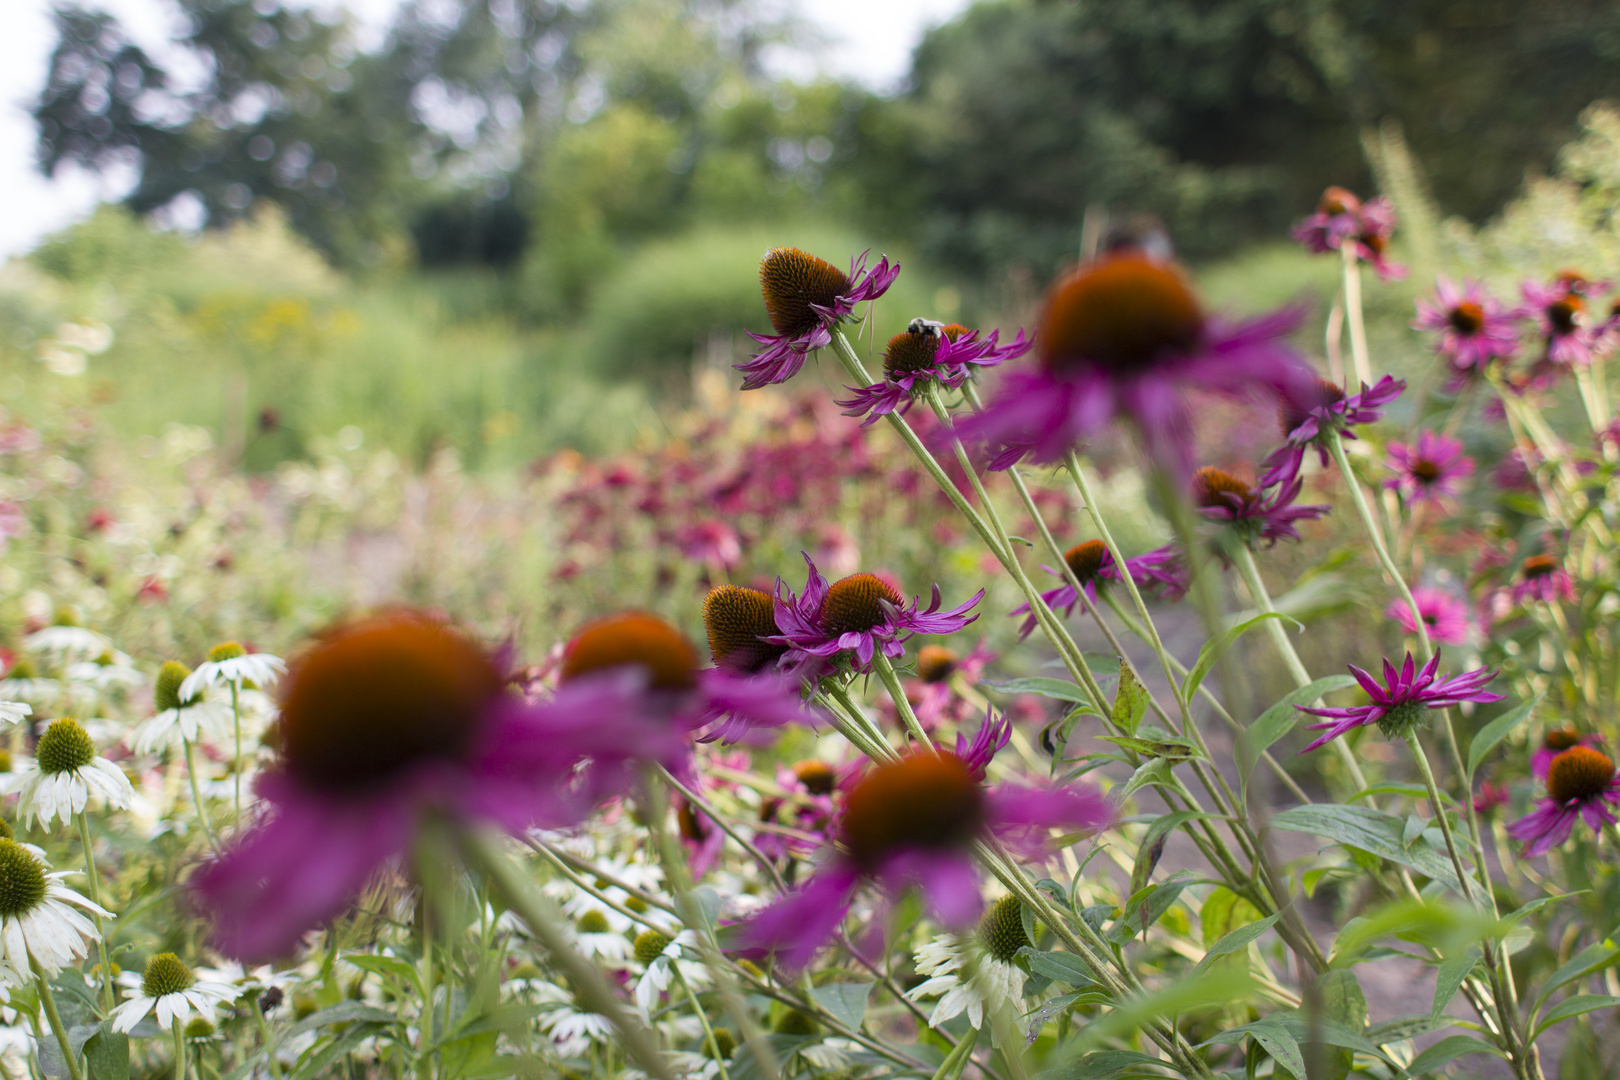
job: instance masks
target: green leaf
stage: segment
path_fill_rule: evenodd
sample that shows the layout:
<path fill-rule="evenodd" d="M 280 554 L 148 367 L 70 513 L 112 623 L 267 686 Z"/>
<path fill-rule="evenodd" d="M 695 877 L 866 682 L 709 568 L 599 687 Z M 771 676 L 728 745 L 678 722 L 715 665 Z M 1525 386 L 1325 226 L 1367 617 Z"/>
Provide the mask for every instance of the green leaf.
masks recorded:
<path fill-rule="evenodd" d="M 1031 971 L 1072 986 L 1087 986 L 1096 984 L 1096 978 L 1084 961 L 1068 953 L 1039 951 L 1026 946 L 1020 949 L 1018 955 L 1026 957 Z"/>
<path fill-rule="evenodd" d="M 1176 980 L 1168 985 L 1124 1000 L 1102 1017 L 1079 1031 L 1063 1049 L 1064 1054 L 1081 1054 L 1112 1038 L 1128 1036 L 1140 1031 L 1150 1020 L 1187 1012 L 1207 1006 L 1227 1005 L 1247 997 L 1253 985 L 1247 970 L 1232 971 L 1214 968 L 1197 977 Z"/>
<path fill-rule="evenodd" d="M 1297 1078 L 1307 1076 L 1303 1056 L 1298 1042 L 1283 1023 L 1267 1019 L 1263 1019 L 1245 1026 L 1247 1034 L 1256 1042 L 1275 1060 Z"/>
<path fill-rule="evenodd" d="M 1269 708 L 1240 736 L 1235 753 L 1241 775 L 1245 782 L 1264 751 L 1295 727 L 1301 714 L 1295 706 L 1310 704 L 1326 694 L 1354 684 L 1354 677 L 1347 675 L 1334 675 L 1316 680 L 1289 693 Z"/>
<path fill-rule="evenodd" d="M 1463 1055 L 1478 1053 L 1491 1053 L 1500 1057 L 1501 1053 L 1494 1046 L 1474 1036 L 1458 1034 L 1447 1036 L 1417 1055 L 1408 1067 L 1408 1071 L 1414 1075 L 1430 1072 Z"/>
<path fill-rule="evenodd" d="M 1127 782 L 1113 797 L 1116 804 L 1120 804 L 1141 787 L 1169 784 L 1173 769 L 1173 763 L 1167 759 L 1155 757 L 1144 762 L 1137 767 Z"/>
<path fill-rule="evenodd" d="M 1470 784 L 1476 770 L 1486 755 L 1514 729 L 1529 718 L 1544 695 L 1538 694 L 1532 701 L 1522 704 L 1492 721 L 1476 734 L 1469 745 L 1467 771 Z"/>
<path fill-rule="evenodd" d="M 1173 762 L 1195 759 L 1208 760 L 1190 741 L 1182 737 L 1166 735 L 1162 738 L 1145 738 L 1134 736 L 1100 736 L 1100 740 L 1107 741 L 1151 759 L 1163 759 Z"/>
<path fill-rule="evenodd" d="M 1121 665 L 1118 686 L 1111 714 L 1112 723 L 1128 734 L 1134 734 L 1143 719 L 1149 704 L 1149 694 L 1138 680 L 1129 666 Z"/>
<path fill-rule="evenodd" d="M 1404 842 L 1405 823 L 1403 819 L 1368 807 L 1327 804 L 1311 804 L 1281 812 L 1272 817 L 1269 824 L 1274 828 L 1317 835 L 1408 867 L 1445 884 L 1455 891 L 1460 891 L 1449 857 L 1438 851 L 1424 839 L 1418 839 L 1409 846 Z"/>
<path fill-rule="evenodd" d="M 1128 1072 L 1133 1076 L 1162 1077 L 1165 1063 L 1136 1051 L 1120 1049 L 1094 1051 L 1077 1060 L 1036 1074 L 1035 1080 L 1116 1080 Z M 1139 1071 L 1150 1068 L 1156 1070 L 1151 1072 Z"/>
<path fill-rule="evenodd" d="M 1261 913 L 1254 905 L 1223 886 L 1217 886 L 1208 893 L 1200 910 L 1201 940 L 1207 952 L 1215 947 L 1220 939 L 1242 927 L 1261 919 Z"/>
<path fill-rule="evenodd" d="M 1139 843 L 1137 856 L 1133 868 L 1130 892 L 1134 894 L 1147 885 L 1162 853 L 1165 844 L 1171 831 L 1191 821 L 1213 816 L 1205 812 L 1185 811 L 1175 811 L 1161 816 L 1153 821 Z"/>
<path fill-rule="evenodd" d="M 86 1041 L 83 1047 L 91 1080 L 128 1080 L 130 1073 L 130 1059 L 129 1038 L 127 1034 L 113 1031 L 104 1023 L 100 1029 Z"/>
<path fill-rule="evenodd" d="M 1206 950 L 1206 954 L 1193 969 L 1194 975 L 1204 971 L 1215 958 L 1244 950 L 1276 922 L 1281 917 L 1275 914 L 1234 930 L 1224 935 Z"/>
<path fill-rule="evenodd" d="M 1463 953 L 1446 959 L 1438 966 L 1436 991 L 1430 1017 L 1437 1023 L 1444 1010 L 1481 958 L 1481 948 L 1476 944 L 1468 947 Z"/>
<path fill-rule="evenodd" d="M 1076 703 L 1094 704 L 1083 688 L 1072 682 L 1044 677 L 1027 677 L 1003 681 L 981 680 L 977 685 L 987 687 L 1006 694 L 1036 694 Z"/>
<path fill-rule="evenodd" d="M 393 1023 L 397 1021 L 395 1014 L 359 1001 L 345 1001 L 338 1004 L 311 1014 L 290 1027 L 283 1038 L 287 1039 L 306 1031 L 333 1024 L 357 1021 L 383 1023 Z"/>
<path fill-rule="evenodd" d="M 1181 692 L 1184 700 L 1191 701 L 1199 686 L 1225 652 L 1246 632 L 1267 619 L 1285 619 L 1289 617 L 1278 612 L 1272 612 L 1259 615 L 1224 630 L 1220 635 L 1203 646 L 1193 667 L 1183 681 Z"/>
<path fill-rule="evenodd" d="M 420 992 L 421 985 L 418 969 L 413 965 L 396 957 L 361 953 L 344 954 L 343 960 L 362 970 L 399 979 L 416 988 Z"/>
<path fill-rule="evenodd" d="M 1579 994 L 1565 1000 L 1542 1016 L 1532 1032 L 1531 1039 L 1535 1039 L 1547 1029 L 1564 1020 L 1601 1009 L 1620 1005 L 1620 996 L 1585 994 Z"/>
<path fill-rule="evenodd" d="M 1191 884 L 1189 871 L 1178 871 L 1175 875 L 1158 884 L 1149 885 L 1131 896 L 1122 907 L 1122 914 L 1108 930 L 1106 938 L 1119 944 L 1124 944 L 1154 925 L 1172 906 L 1186 887 Z"/>
<path fill-rule="evenodd" d="M 1536 1001 L 1532 1016 L 1540 1009 L 1550 995 L 1563 986 L 1575 980 L 1604 969 L 1620 961 L 1620 950 L 1610 938 L 1587 947 L 1560 967 L 1549 977 Z"/>
<path fill-rule="evenodd" d="M 812 988 L 812 997 L 850 1031 L 859 1032 L 863 1023 L 872 986 L 872 982 L 838 982 Z"/>
<path fill-rule="evenodd" d="M 291 1080 L 312 1080 L 325 1074 L 328 1065 L 347 1054 L 379 1029 L 374 1025 L 367 1023 L 357 1023 L 347 1029 L 338 1036 L 324 1043 L 317 1043 L 300 1063 L 297 1071 L 292 1074 Z"/>

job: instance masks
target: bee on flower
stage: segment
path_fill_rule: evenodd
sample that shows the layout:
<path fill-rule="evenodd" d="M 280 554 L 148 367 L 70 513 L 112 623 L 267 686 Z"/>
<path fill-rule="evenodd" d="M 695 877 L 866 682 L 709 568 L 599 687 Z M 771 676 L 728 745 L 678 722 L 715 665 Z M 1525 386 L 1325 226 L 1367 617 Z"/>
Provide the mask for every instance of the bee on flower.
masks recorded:
<path fill-rule="evenodd" d="M 733 366 L 745 375 L 742 389 L 749 390 L 787 381 L 803 367 L 809 353 L 831 344 L 833 329 L 852 316 L 856 305 L 882 296 L 897 277 L 901 268 L 882 257 L 870 271 L 866 270 L 867 251 L 852 260 L 848 274 L 819 258 L 796 248 L 786 247 L 769 250 L 761 261 L 760 276 L 766 308 L 775 333 L 768 335 L 749 332 L 749 337 L 766 348 L 746 362 Z"/>
<path fill-rule="evenodd" d="M 1025 354 L 1034 344 L 1021 332 L 1006 347 L 998 344 L 999 331 L 992 331 L 988 337 L 980 339 L 978 332 L 957 324 L 943 325 L 916 318 L 907 330 L 890 339 L 883 356 L 883 381 L 864 387 L 845 387 L 855 396 L 837 401 L 847 416 L 865 416 L 862 426 L 869 426 L 887 413 L 907 413 L 916 399 L 933 386 L 955 388 L 968 379 L 973 369 L 994 367 Z"/>

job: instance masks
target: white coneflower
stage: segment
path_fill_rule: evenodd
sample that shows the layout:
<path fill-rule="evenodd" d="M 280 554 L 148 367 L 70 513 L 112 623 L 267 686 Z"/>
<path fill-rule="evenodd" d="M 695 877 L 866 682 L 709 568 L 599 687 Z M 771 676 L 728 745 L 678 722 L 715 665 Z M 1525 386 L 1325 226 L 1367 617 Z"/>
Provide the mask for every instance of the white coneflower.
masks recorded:
<path fill-rule="evenodd" d="M 64 664 L 95 659 L 110 651 L 112 647 L 110 641 L 104 635 L 69 622 L 59 622 L 28 635 L 24 640 L 24 646 L 31 652 L 46 655 L 59 660 Z"/>
<path fill-rule="evenodd" d="M 7 670 L 4 678 L 0 680 L 0 697 L 38 703 L 60 702 L 64 687 L 61 682 L 53 678 L 43 677 L 32 660 L 26 656 L 16 658 Z"/>
<path fill-rule="evenodd" d="M 235 684 L 239 689 L 249 682 L 260 688 L 271 686 L 287 670 L 285 662 L 280 658 L 266 653 L 248 653 L 238 642 L 227 642 L 216 646 L 210 651 L 207 660 L 203 663 L 183 681 L 179 689 L 179 696 L 183 701 L 199 696 L 210 686 Z"/>
<path fill-rule="evenodd" d="M 1012 962 L 1021 947 L 1031 945 L 1022 923 L 1022 905 L 1015 896 L 1002 897 L 987 911 L 976 933 L 967 935 L 949 934 L 937 936 L 916 951 L 917 972 L 931 976 L 906 994 L 914 1000 L 942 995 L 928 1020 L 932 1027 L 966 1012 L 973 1027 L 982 1027 L 985 1012 L 1021 1002 L 1026 974 Z"/>
<path fill-rule="evenodd" d="M 683 930 L 672 938 L 656 930 L 647 929 L 634 940 L 634 958 L 644 965 L 645 971 L 637 983 L 635 993 L 637 1003 L 644 1015 L 648 1015 L 662 993 L 668 988 L 673 975 L 679 974 L 691 988 L 707 985 L 709 977 L 703 964 L 692 959 L 696 952 L 696 937 L 692 930 Z"/>
<path fill-rule="evenodd" d="M 625 962 L 632 954 L 632 943 L 622 932 L 614 932 L 604 912 L 599 909 L 591 909 L 582 914 L 574 923 L 574 935 L 581 951 L 588 955 L 597 957 L 612 962 Z"/>
<path fill-rule="evenodd" d="M 580 1009 L 572 996 L 567 990 L 539 977 L 539 971 L 531 964 L 519 964 L 510 983 L 526 990 L 541 1004 L 555 1006 L 542 1013 L 539 1019 L 540 1029 L 552 1038 L 557 1055 L 564 1058 L 583 1057 L 593 1044 L 611 1042 L 617 1037 L 616 1029 L 606 1016 Z"/>
<path fill-rule="evenodd" d="M 216 1006 L 234 1000 L 238 988 L 218 982 L 198 981 L 192 971 L 173 953 L 158 953 L 149 958 L 143 976 L 128 971 L 118 976 L 118 983 L 125 988 L 126 1002 L 115 1009 L 110 1018 L 112 1030 L 128 1033 L 143 1019 L 154 1012 L 159 1025 L 167 1030 L 178 1024 L 185 1026 L 195 1013 L 212 1025 Z"/>
<path fill-rule="evenodd" d="M 0 724 L 19 723 L 32 713 L 32 706 L 24 702 L 0 701 Z"/>
<path fill-rule="evenodd" d="M 182 663 L 171 661 L 164 664 L 156 678 L 153 697 L 157 712 L 138 726 L 132 734 L 131 749 L 140 754 L 151 753 L 178 740 L 196 744 L 203 733 L 218 735 L 230 714 L 213 703 L 201 701 L 196 697 L 182 697 L 180 689 L 190 672 Z"/>
<path fill-rule="evenodd" d="M 10 778 L 9 789 L 19 795 L 17 813 L 25 824 L 37 819 L 45 825 L 58 818 L 65 825 L 85 809 L 92 793 L 101 797 L 113 809 L 129 807 L 134 795 L 130 782 L 118 767 L 97 754 L 93 741 L 76 719 L 63 717 L 53 721 L 37 743 L 35 760 L 25 764 Z"/>
<path fill-rule="evenodd" d="M 112 914 L 60 883 L 68 871 L 52 872 L 36 851 L 11 839 L 0 839 L 0 949 L 9 972 L 0 973 L 12 984 L 27 980 L 30 969 L 30 956 L 48 976 L 88 955 L 86 942 L 100 939 L 95 925 L 71 904 L 107 919 Z"/>

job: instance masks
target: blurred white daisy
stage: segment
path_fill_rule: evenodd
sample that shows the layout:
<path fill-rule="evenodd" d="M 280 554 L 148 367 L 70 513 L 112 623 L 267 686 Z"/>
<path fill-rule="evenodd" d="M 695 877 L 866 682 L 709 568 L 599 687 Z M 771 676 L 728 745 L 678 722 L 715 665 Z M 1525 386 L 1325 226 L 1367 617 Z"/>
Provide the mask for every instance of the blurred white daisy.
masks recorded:
<path fill-rule="evenodd" d="M 97 754 L 94 742 L 75 719 L 64 717 L 53 721 L 38 741 L 35 759 L 25 762 L 8 780 L 7 789 L 18 794 L 17 814 L 25 824 L 37 820 L 46 825 L 58 818 L 65 825 L 85 809 L 93 792 L 114 809 L 128 808 L 135 794 L 127 777 L 116 765 Z"/>
<path fill-rule="evenodd" d="M 248 653 L 238 642 L 227 642 L 214 647 L 205 661 L 183 681 L 179 689 L 179 696 L 183 701 L 197 696 L 211 686 L 235 684 L 240 688 L 249 681 L 261 689 L 272 685 L 287 670 L 285 662 L 280 658 L 266 653 Z"/>
<path fill-rule="evenodd" d="M 616 1038 L 616 1032 L 610 1020 L 603 1015 L 581 1010 L 567 990 L 539 977 L 522 977 L 511 981 L 527 990 L 540 1003 L 556 1006 L 540 1014 L 540 1029 L 552 1038 L 557 1055 L 566 1058 L 581 1057 L 587 1053 L 594 1042 L 609 1042 Z M 520 970 L 534 965 L 519 965 Z"/>
<path fill-rule="evenodd" d="M 65 663 L 94 659 L 111 650 L 111 642 L 102 634 L 77 625 L 59 624 L 46 627 L 27 636 L 24 640 L 24 645 L 29 651 L 50 656 Z"/>
<path fill-rule="evenodd" d="M 0 701 L 0 723 L 17 723 L 22 721 L 33 712 L 32 706 L 24 702 Z"/>
<path fill-rule="evenodd" d="M 574 935 L 580 948 L 585 954 L 613 962 L 624 962 L 630 957 L 633 945 L 623 932 L 614 932 L 604 910 L 591 908 L 574 921 Z"/>
<path fill-rule="evenodd" d="M 173 953 L 158 953 L 149 958 L 143 976 L 127 971 L 116 978 L 128 1000 L 113 1011 L 110 1020 L 113 1031 L 128 1033 L 146 1016 L 155 1013 L 156 1022 L 166 1031 L 177 1023 L 183 1026 L 192 1019 L 193 1013 L 212 1024 L 215 1017 L 214 1008 L 237 997 L 237 988 L 222 983 L 197 980 L 192 971 Z"/>
<path fill-rule="evenodd" d="M 646 967 L 635 989 L 636 1001 L 644 1016 L 649 1015 L 660 996 L 669 986 L 676 971 L 693 988 L 708 985 L 709 974 L 697 957 L 695 934 L 690 930 L 683 930 L 672 938 L 656 930 L 643 930 L 633 944 L 635 958 Z"/>
<path fill-rule="evenodd" d="M 0 966 L 0 980 L 14 985 L 29 980 L 30 955 L 48 975 L 87 956 L 87 941 L 98 940 L 100 936 L 93 922 L 74 907 L 81 908 L 107 919 L 113 915 L 61 883 L 69 871 L 51 871 L 36 850 L 8 839 L 0 839 L 0 948 L 4 962 Z"/>

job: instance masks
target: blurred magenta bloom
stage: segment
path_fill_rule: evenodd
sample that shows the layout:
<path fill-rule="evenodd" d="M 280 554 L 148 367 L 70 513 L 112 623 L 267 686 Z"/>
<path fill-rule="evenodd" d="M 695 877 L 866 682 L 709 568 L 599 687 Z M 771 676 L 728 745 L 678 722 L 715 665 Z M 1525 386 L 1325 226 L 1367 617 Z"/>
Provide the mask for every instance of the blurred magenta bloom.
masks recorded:
<path fill-rule="evenodd" d="M 1529 280 L 1521 282 L 1521 294 L 1525 302 L 1524 314 L 1532 317 L 1545 343 L 1544 362 L 1559 367 L 1590 363 L 1596 341 L 1595 328 L 1591 326 L 1588 311 L 1588 292 L 1602 284 L 1589 282 L 1576 272 L 1564 272 L 1548 285 Z"/>
<path fill-rule="evenodd" d="M 1616 782 L 1616 766 L 1606 754 L 1587 746 L 1575 746 L 1557 755 L 1548 766 L 1545 781 L 1547 794 L 1530 813 L 1507 827 L 1508 835 L 1526 845 L 1521 854 L 1524 858 L 1536 857 L 1567 841 L 1577 819 L 1584 820 L 1596 833 L 1617 823 L 1612 809 L 1620 806 L 1620 783 Z"/>
<path fill-rule="evenodd" d="M 1472 804 L 1476 813 L 1484 814 L 1489 813 L 1498 807 L 1506 804 L 1510 798 L 1510 792 L 1506 785 L 1484 780 L 1473 797 Z"/>
<path fill-rule="evenodd" d="M 1532 776 L 1545 780 L 1550 763 L 1561 753 L 1576 746 L 1585 746 L 1598 749 L 1603 745 L 1603 738 L 1596 734 L 1580 735 L 1572 726 L 1549 729 L 1544 733 L 1542 743 L 1532 755 L 1530 764 Z"/>
<path fill-rule="evenodd" d="M 1325 468 L 1330 457 L 1325 438 L 1331 432 L 1340 432 L 1345 439 L 1357 438 L 1352 426 L 1378 421 L 1382 416 L 1384 407 L 1398 398 L 1405 389 L 1406 382 L 1386 375 L 1373 387 L 1362 386 L 1359 392 L 1347 396 L 1338 385 L 1321 379 L 1316 380 L 1313 392 L 1301 400 L 1284 399 L 1279 413 L 1285 439 L 1285 443 L 1265 459 L 1259 485 L 1264 488 L 1289 484 L 1297 477 L 1307 450 L 1313 446 L 1317 451 L 1320 465 Z"/>
<path fill-rule="evenodd" d="M 1486 703 L 1502 700 L 1502 696 L 1482 689 L 1495 677 L 1496 671 L 1482 668 L 1453 677 L 1436 678 L 1436 673 L 1441 656 L 1439 650 L 1419 672 L 1410 651 L 1399 671 L 1386 657 L 1383 662 L 1384 683 L 1356 665 L 1348 665 L 1350 671 L 1371 700 L 1367 705 L 1344 708 L 1295 706 L 1299 711 L 1326 718 L 1325 722 L 1306 726 L 1314 730 L 1327 729 L 1326 733 L 1309 744 L 1301 753 L 1314 750 L 1357 727 L 1377 725 L 1388 738 L 1408 738 L 1423 721 L 1427 710 L 1444 708 L 1466 701 Z"/>
<path fill-rule="evenodd" d="M 1517 351 L 1519 339 L 1518 323 L 1521 313 L 1516 309 L 1509 309 L 1487 294 L 1480 282 L 1468 281 L 1460 288 L 1442 275 L 1437 281 L 1435 301 L 1431 303 L 1422 299 L 1416 301 L 1418 316 L 1411 324 L 1414 329 L 1440 333 L 1437 352 L 1452 367 L 1454 387 L 1467 378 L 1482 375 L 1492 361 L 1510 359 Z"/>
<path fill-rule="evenodd" d="M 938 585 L 933 586 L 930 605 L 924 610 L 915 596 L 909 606 L 894 587 L 873 573 L 857 573 L 829 585 L 807 553 L 801 553 L 809 569 L 804 594 L 795 596 L 779 579 L 774 615 L 782 634 L 770 640 L 789 646 L 783 660 L 783 669 L 796 671 L 816 661 L 830 661 L 841 653 L 852 653 L 855 670 L 868 671 L 879 648 L 892 660 L 904 656 L 904 642 L 916 634 L 948 635 L 978 619 L 967 614 L 984 596 L 983 588 L 963 605 L 941 612 L 942 597 Z"/>
<path fill-rule="evenodd" d="M 1418 606 L 1416 618 L 1404 599 L 1397 599 L 1386 608 L 1386 616 L 1395 619 L 1408 633 L 1417 634 L 1419 618 L 1432 641 L 1450 645 L 1463 645 L 1469 637 L 1470 623 L 1467 603 L 1443 589 L 1420 586 L 1413 590 L 1413 598 Z"/>
<path fill-rule="evenodd" d="M 1313 375 L 1285 338 L 1299 325 L 1303 312 L 1291 308 L 1235 325 L 1207 315 L 1179 268 L 1130 251 L 1090 262 L 1057 282 L 1048 293 L 1038 335 L 1039 364 L 1036 370 L 1015 372 L 1005 380 L 1002 391 L 983 413 L 958 421 L 962 438 L 988 444 L 992 469 L 1005 469 L 1026 458 L 1053 463 L 1117 418 L 1133 422 L 1149 455 L 1160 466 L 1181 477 L 1190 472 L 1192 453 L 1190 391 L 1203 390 L 1233 395 L 1256 390 L 1305 400 Z"/>
<path fill-rule="evenodd" d="M 1425 504 L 1441 508 L 1444 499 L 1457 496 L 1460 492 L 1460 483 L 1473 474 L 1475 465 L 1472 459 L 1465 456 L 1461 442 L 1446 435 L 1423 429 L 1416 444 L 1393 442 L 1389 444 L 1386 466 L 1397 474 L 1383 480 L 1383 487 L 1398 491 L 1407 504 L 1415 506 Z"/>
<path fill-rule="evenodd" d="M 1329 187 L 1324 192 L 1316 211 L 1299 222 L 1293 230 L 1292 237 L 1309 251 L 1318 254 L 1349 248 L 1357 258 L 1372 265 L 1381 281 L 1401 281 L 1406 275 L 1406 267 L 1387 260 L 1386 247 L 1397 223 L 1393 206 L 1388 198 L 1380 196 L 1364 202 L 1348 190 L 1340 187 Z"/>
<path fill-rule="evenodd" d="M 899 760 L 870 769 L 848 792 L 837 832 L 841 845 L 806 885 L 755 915 L 741 926 L 740 943 L 751 952 L 777 951 L 785 969 L 801 970 L 840 926 L 862 884 L 876 885 L 893 900 L 915 887 L 941 924 L 956 931 L 970 927 L 982 910 L 979 875 L 971 847 L 975 840 L 996 837 L 1031 856 L 1043 852 L 1049 829 L 1100 829 L 1112 819 L 1112 807 L 1101 795 L 1072 786 L 1046 789 L 1006 786 L 988 788 L 975 778 L 972 768 L 956 755 L 918 750 Z"/>
<path fill-rule="evenodd" d="M 1561 601 L 1572 602 L 1576 596 L 1572 578 L 1555 557 L 1547 554 L 1539 554 L 1527 557 L 1520 566 L 1520 581 L 1513 586 L 1511 595 L 1515 604 L 1525 606 L 1534 601 L 1553 603 Z"/>
<path fill-rule="evenodd" d="M 746 362 L 733 366 L 745 375 L 742 389 L 749 390 L 787 381 L 801 370 L 809 352 L 830 345 L 832 328 L 852 313 L 857 304 L 882 296 L 897 278 L 900 268 L 883 257 L 869 272 L 865 267 L 867 251 L 853 259 L 847 274 L 823 260 L 795 248 L 775 248 L 765 254 L 760 270 L 762 293 L 775 334 L 765 335 L 748 332 L 751 338 L 766 348 Z"/>

